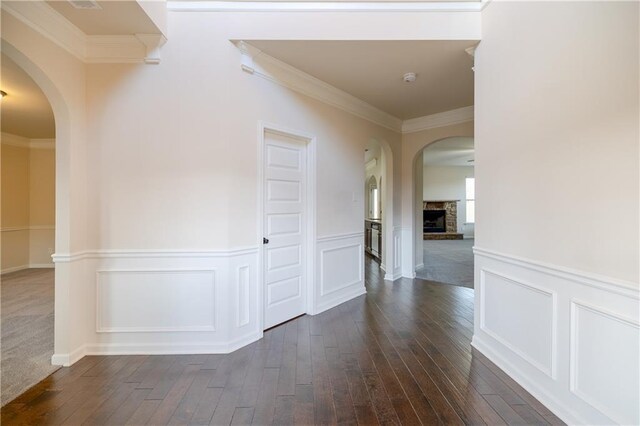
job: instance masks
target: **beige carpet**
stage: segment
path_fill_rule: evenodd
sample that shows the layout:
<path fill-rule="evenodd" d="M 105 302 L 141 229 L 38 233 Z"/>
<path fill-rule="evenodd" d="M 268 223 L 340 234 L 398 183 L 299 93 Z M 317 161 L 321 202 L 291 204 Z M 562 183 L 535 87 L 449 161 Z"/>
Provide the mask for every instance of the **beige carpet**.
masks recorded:
<path fill-rule="evenodd" d="M 1 402 L 3 406 L 59 368 L 50 364 L 54 346 L 54 269 L 30 269 L 2 275 L 0 279 L 1 314 L 1 356 L 0 361 L 1 377 Z"/>

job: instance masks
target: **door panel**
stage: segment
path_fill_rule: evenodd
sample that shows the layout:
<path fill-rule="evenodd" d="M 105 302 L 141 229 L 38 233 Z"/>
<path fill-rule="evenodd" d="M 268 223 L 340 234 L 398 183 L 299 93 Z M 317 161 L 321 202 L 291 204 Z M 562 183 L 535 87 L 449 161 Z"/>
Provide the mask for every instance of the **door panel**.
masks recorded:
<path fill-rule="evenodd" d="M 306 144 L 291 138 L 265 131 L 264 182 L 264 237 L 270 241 L 264 247 L 265 319 L 264 329 L 268 328 L 305 313 L 305 301 L 306 275 L 305 255 L 306 175 Z"/>

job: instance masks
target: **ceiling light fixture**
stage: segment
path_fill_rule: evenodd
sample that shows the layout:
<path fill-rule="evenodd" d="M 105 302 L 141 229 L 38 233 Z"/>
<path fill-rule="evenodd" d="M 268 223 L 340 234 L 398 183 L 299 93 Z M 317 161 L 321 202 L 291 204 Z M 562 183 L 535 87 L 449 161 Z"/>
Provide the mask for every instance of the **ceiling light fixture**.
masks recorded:
<path fill-rule="evenodd" d="M 7 96 L 7 93 L 1 90 L 0 91 L 0 98 L 5 98 L 3 97 Z"/>
<path fill-rule="evenodd" d="M 405 82 L 410 83 L 414 82 L 416 79 L 416 73 L 412 72 L 409 72 L 404 74 L 403 79 Z"/>

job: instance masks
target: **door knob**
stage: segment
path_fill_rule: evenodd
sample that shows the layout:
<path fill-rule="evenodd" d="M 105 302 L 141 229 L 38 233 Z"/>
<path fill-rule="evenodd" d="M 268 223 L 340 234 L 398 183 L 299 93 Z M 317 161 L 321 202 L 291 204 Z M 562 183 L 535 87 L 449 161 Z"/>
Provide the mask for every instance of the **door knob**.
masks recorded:
<path fill-rule="evenodd" d="M 267 244 L 269 243 L 269 239 L 265 238 L 263 238 L 263 244 Z"/>

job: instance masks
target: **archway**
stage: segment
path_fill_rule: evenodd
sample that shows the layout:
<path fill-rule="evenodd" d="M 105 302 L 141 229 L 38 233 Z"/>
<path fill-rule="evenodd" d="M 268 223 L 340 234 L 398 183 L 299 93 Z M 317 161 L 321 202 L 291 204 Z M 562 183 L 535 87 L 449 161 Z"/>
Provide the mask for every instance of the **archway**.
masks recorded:
<path fill-rule="evenodd" d="M 415 270 L 417 277 L 443 283 L 473 287 L 473 260 L 472 249 L 474 234 L 474 210 L 475 206 L 474 183 L 474 139 L 469 136 L 452 136 L 428 143 L 415 155 L 413 163 L 414 225 Z"/>
<path fill-rule="evenodd" d="M 72 252 L 71 247 L 71 190 L 70 186 L 71 174 L 71 141 L 73 132 L 70 108 L 60 89 L 41 67 L 3 38 L 2 43 L 2 52 L 18 65 L 37 85 L 41 89 L 51 106 L 54 115 L 56 148 L 55 155 L 55 255 L 68 255 Z M 55 263 L 54 313 L 54 354 L 50 362 L 55 365 L 69 365 L 76 360 L 71 360 L 69 355 L 72 350 L 73 340 L 71 335 L 72 301 L 72 265 L 68 263 Z"/>
<path fill-rule="evenodd" d="M 373 219 L 379 219 L 382 227 L 381 237 L 382 243 L 381 247 L 380 266 L 385 273 L 385 279 L 393 279 L 394 270 L 400 267 L 397 254 L 398 244 L 394 244 L 394 199 L 393 176 L 393 154 L 390 146 L 386 141 L 372 138 L 368 142 L 365 148 L 375 152 L 365 158 L 365 185 L 364 198 L 365 210 L 364 215 L 366 219 L 374 213 L 371 209 L 371 196 L 370 187 L 375 180 L 375 185 L 378 191 L 379 201 L 379 211 L 374 215 Z M 376 160 L 375 168 L 378 172 L 370 173 L 367 169 L 367 157 L 371 161 Z"/>

